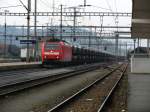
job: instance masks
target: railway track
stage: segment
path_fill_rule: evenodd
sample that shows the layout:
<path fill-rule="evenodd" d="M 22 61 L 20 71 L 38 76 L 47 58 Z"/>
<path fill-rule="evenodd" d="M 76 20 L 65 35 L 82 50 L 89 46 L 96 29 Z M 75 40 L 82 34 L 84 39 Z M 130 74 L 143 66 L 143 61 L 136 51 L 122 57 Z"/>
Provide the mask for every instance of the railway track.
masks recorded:
<path fill-rule="evenodd" d="M 76 93 L 60 103 L 49 110 L 48 112 L 79 112 L 77 111 L 83 112 L 81 111 L 88 112 L 102 112 L 104 107 L 105 107 L 106 103 L 110 100 L 111 96 L 115 90 L 115 89 L 118 85 L 123 76 L 126 71 L 128 64 L 123 64 L 118 67 L 112 70 L 108 73 L 104 75 L 100 78 L 98 79 L 94 82 L 82 89 Z M 101 90 L 101 95 L 94 94 L 96 93 Z M 95 98 L 95 96 L 99 96 L 99 99 Z M 96 103 L 95 99 L 97 99 L 97 104 L 94 103 Z M 94 89 L 96 89 L 97 87 L 98 91 Z M 106 90 L 108 92 L 103 92 Z M 109 88 L 109 89 L 107 88 L 108 86 Z M 111 67 L 110 69 L 112 69 Z"/>
<path fill-rule="evenodd" d="M 114 86 L 112 88 L 107 96 L 99 108 L 97 112 L 102 112 L 105 106 L 110 99 L 112 95 L 115 91 L 115 90 L 117 87 L 122 78 L 126 71 L 128 66 L 128 65 L 127 63 L 123 69 L 121 69 L 121 73 L 119 78 L 116 82 Z"/>
<path fill-rule="evenodd" d="M 0 96 L 2 96 L 15 92 L 28 88 L 29 88 L 40 85 L 48 83 L 54 81 L 69 77 L 80 74 L 90 71 L 94 70 L 101 66 L 103 66 L 103 63 L 102 65 L 100 64 L 96 64 L 92 65 L 88 65 L 84 66 L 72 67 L 72 69 L 68 71 L 64 71 L 62 72 L 56 73 L 49 75 L 50 74 L 46 71 L 44 70 L 42 71 L 40 72 L 44 74 L 44 71 L 48 74 L 42 76 L 30 78 L 28 79 L 16 81 L 10 83 L 4 84 L 2 85 L 1 83 L 0 88 Z M 27 73 L 35 74 L 39 72 L 40 71 L 36 72 L 28 72 L 27 70 Z M 8 74 L 4 74 L 9 77 L 10 75 L 11 77 L 11 72 Z M 18 74 L 23 72 L 21 71 L 22 72 L 18 72 Z M 4 77 L 2 76 L 0 75 L 0 77 Z M 16 73 L 12 74 L 15 75 L 15 74 Z M 19 76 L 14 76 L 17 77 Z"/>

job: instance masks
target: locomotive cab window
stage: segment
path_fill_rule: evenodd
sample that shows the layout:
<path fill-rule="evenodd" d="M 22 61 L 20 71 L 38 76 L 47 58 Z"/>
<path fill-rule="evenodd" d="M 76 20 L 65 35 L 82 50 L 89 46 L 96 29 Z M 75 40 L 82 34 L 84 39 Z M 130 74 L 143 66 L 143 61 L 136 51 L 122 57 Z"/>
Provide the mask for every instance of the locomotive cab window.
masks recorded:
<path fill-rule="evenodd" d="M 60 48 L 59 44 L 55 44 L 47 43 L 45 45 L 45 50 L 56 50 L 60 49 Z"/>

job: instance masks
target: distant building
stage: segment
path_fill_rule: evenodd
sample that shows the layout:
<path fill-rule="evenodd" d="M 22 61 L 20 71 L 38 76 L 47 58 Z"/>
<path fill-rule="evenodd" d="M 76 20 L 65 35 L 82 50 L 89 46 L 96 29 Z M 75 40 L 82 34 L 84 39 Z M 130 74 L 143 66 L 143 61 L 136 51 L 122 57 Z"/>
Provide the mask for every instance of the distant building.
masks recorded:
<path fill-rule="evenodd" d="M 130 56 L 139 57 L 148 57 L 150 54 L 150 48 L 144 47 L 137 47 L 136 49 L 131 51 L 131 52 L 128 53 L 128 58 L 132 57 Z"/>
<path fill-rule="evenodd" d="M 150 51 L 150 49 L 146 47 L 137 47 L 136 49 L 131 51 L 130 53 L 132 54 L 136 53 L 137 54 L 148 54 Z"/>
<path fill-rule="evenodd" d="M 6 44 L 6 53 L 6 57 L 15 57 L 13 58 L 17 57 L 15 58 L 19 57 L 20 53 L 20 48 L 15 45 L 10 45 Z M 1 43 L 0 44 L 0 57 L 3 57 L 5 53 L 4 54 L 5 44 Z"/>

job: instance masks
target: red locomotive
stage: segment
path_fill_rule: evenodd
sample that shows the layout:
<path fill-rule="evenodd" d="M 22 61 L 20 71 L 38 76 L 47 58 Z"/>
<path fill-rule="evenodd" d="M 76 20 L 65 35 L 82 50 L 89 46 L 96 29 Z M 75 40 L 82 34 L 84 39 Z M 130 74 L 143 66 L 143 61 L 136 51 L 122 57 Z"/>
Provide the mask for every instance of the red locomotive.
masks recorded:
<path fill-rule="evenodd" d="M 94 50 L 83 48 L 73 46 L 67 42 L 63 41 L 47 41 L 42 43 L 42 63 L 45 64 L 61 63 L 65 64 L 67 63 L 80 64 L 89 63 L 98 62 L 109 61 L 113 61 L 115 56 L 114 56 L 109 53 L 96 51 Z"/>
<path fill-rule="evenodd" d="M 71 62 L 72 60 L 72 48 L 70 44 L 64 41 L 46 41 L 48 42 L 43 42 L 42 47 L 42 63 L 45 64 L 51 63 L 62 62 Z"/>

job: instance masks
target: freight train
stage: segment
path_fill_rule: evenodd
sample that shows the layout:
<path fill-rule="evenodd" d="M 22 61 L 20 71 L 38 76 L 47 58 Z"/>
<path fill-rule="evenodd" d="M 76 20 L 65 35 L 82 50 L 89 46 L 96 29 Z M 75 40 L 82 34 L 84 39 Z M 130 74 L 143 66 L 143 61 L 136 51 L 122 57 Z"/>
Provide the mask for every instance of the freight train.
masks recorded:
<path fill-rule="evenodd" d="M 115 56 L 110 53 L 109 53 L 105 51 L 97 51 L 93 49 L 84 48 L 76 46 L 74 46 L 69 43 L 65 41 L 59 40 L 55 40 L 55 41 L 50 40 L 42 43 L 41 51 L 42 51 L 41 55 L 42 59 L 42 64 L 71 64 L 79 64 L 92 63 L 96 62 L 113 61 L 115 60 Z"/>

